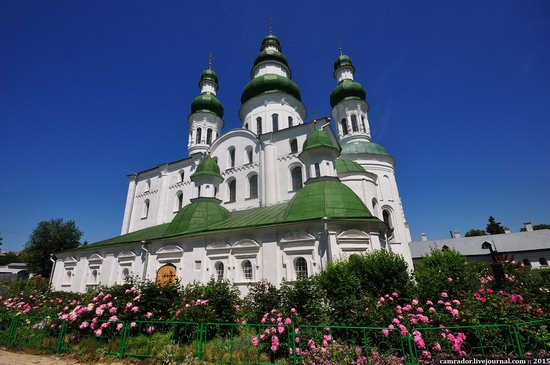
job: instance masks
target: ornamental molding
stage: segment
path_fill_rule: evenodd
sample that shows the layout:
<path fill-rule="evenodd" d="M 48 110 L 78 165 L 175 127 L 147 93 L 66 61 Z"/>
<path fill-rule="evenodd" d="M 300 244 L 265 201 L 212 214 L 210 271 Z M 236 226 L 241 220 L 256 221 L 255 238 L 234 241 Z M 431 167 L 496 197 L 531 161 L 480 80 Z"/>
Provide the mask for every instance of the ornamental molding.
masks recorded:
<path fill-rule="evenodd" d="M 295 243 L 299 242 L 304 243 L 308 243 L 314 242 L 316 241 L 316 237 L 304 231 L 295 231 L 289 233 L 281 239 L 280 243 Z"/>
<path fill-rule="evenodd" d="M 277 157 L 278 162 L 279 161 L 294 160 L 298 160 L 298 153 L 289 153 L 289 154 Z"/>
<path fill-rule="evenodd" d="M 169 190 L 178 189 L 178 188 L 182 188 L 191 184 L 191 181 L 189 180 L 185 180 L 187 181 L 181 181 L 176 183 L 169 186 Z"/>
<path fill-rule="evenodd" d="M 220 174 L 225 177 L 226 176 L 231 175 L 236 172 L 251 170 L 259 167 L 259 165 L 256 161 L 256 163 L 251 163 L 240 166 L 227 169 Z"/>
<path fill-rule="evenodd" d="M 346 242 L 359 241 L 364 242 L 366 239 L 367 241 L 370 239 L 370 235 L 363 231 L 355 229 L 351 229 L 342 232 L 337 236 L 339 244 L 342 240 L 348 241 Z"/>
<path fill-rule="evenodd" d="M 136 195 L 136 198 L 141 198 L 151 196 L 158 193 L 160 191 L 157 189 L 153 190 L 152 190 L 145 192 L 144 192 L 141 194 Z"/>
<path fill-rule="evenodd" d="M 125 261 L 134 260 L 136 256 L 136 255 L 133 251 L 129 250 L 125 250 L 123 251 L 122 251 L 118 254 L 117 259 L 120 261 Z"/>

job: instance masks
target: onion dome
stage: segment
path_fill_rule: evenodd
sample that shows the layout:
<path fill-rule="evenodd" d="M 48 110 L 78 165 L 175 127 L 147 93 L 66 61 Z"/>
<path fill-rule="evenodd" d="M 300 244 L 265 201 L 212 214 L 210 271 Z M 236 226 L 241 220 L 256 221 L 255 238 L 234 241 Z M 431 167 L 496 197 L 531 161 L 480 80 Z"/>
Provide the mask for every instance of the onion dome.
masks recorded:
<path fill-rule="evenodd" d="M 192 101 L 191 106 L 191 113 L 204 112 L 209 112 L 214 114 L 223 119 L 224 110 L 223 105 L 215 95 L 211 93 L 205 92 L 198 96 Z"/>
<path fill-rule="evenodd" d="M 378 144 L 370 142 L 364 141 L 352 141 L 354 142 L 342 144 L 341 149 L 341 155 L 356 154 L 368 154 L 383 155 L 390 156 L 384 147 Z"/>
<path fill-rule="evenodd" d="M 275 61 L 284 64 L 288 69 L 289 67 L 288 61 L 287 59 L 281 52 L 273 50 L 264 50 L 256 57 L 253 68 L 257 66 L 259 63 L 269 61 Z"/>
<path fill-rule="evenodd" d="M 335 162 L 336 162 L 336 170 L 338 174 L 350 174 L 365 173 L 366 171 L 361 165 L 354 161 L 350 160 L 337 159 Z"/>
<path fill-rule="evenodd" d="M 282 52 L 282 48 L 280 42 L 276 36 L 272 34 L 268 34 L 263 40 L 260 47 L 260 51 L 264 51 L 267 47 L 271 46 L 277 48 L 279 52 Z"/>
<path fill-rule="evenodd" d="M 332 149 L 338 153 L 338 148 L 333 145 L 330 140 L 326 133 L 321 130 L 315 129 L 309 134 L 307 136 L 303 145 L 303 151 L 307 151 L 322 147 Z"/>
<path fill-rule="evenodd" d="M 205 176 L 209 176 L 215 178 L 221 182 L 224 180 L 220 173 L 220 169 L 215 159 L 210 156 L 210 154 L 206 154 L 202 160 L 197 167 L 195 171 L 190 177 L 191 181 L 196 181 L 200 177 Z"/>
<path fill-rule="evenodd" d="M 208 68 L 201 73 L 200 79 L 200 83 L 204 82 L 205 81 L 210 81 L 215 83 L 217 87 L 218 81 L 218 77 L 216 73 L 210 68 Z"/>
<path fill-rule="evenodd" d="M 291 95 L 300 101 L 301 101 L 301 95 L 298 87 L 296 83 L 290 79 L 283 76 L 272 74 L 266 74 L 252 79 L 245 87 L 241 96 L 241 103 L 243 104 L 254 97 L 264 93 L 275 92 L 283 92 Z"/>
<path fill-rule="evenodd" d="M 333 107 L 340 102 L 344 100 L 365 100 L 366 96 L 366 91 L 360 83 L 347 79 L 343 79 L 345 80 L 340 81 L 336 87 L 333 91 L 330 96 L 330 101 L 331 107 Z"/>
<path fill-rule="evenodd" d="M 357 195 L 351 189 L 334 177 L 323 177 L 309 180 L 301 190 L 297 192 L 290 202 L 285 212 L 285 221 L 295 221 L 319 218 L 363 218 L 377 220 Z"/>
<path fill-rule="evenodd" d="M 341 54 L 336 60 L 334 63 L 334 72 L 340 68 L 346 66 L 352 68 L 353 72 L 355 72 L 355 69 L 352 63 L 352 62 L 351 58 L 347 55 Z"/>
<path fill-rule="evenodd" d="M 183 234 L 191 232 L 205 231 L 214 225 L 223 221 L 230 217 L 230 212 L 225 208 L 220 205 L 220 201 L 215 198 L 209 198 L 203 197 L 201 198 L 193 199 L 191 203 L 187 205 L 180 210 L 166 229 L 164 236 L 170 236 Z"/>

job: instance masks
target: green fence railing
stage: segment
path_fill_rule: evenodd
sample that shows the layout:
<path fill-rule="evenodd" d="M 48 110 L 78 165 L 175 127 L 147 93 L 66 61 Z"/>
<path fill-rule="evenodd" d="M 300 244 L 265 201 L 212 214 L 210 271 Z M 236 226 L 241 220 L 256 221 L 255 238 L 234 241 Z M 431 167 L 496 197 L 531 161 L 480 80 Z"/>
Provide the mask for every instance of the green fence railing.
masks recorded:
<path fill-rule="evenodd" d="M 184 359 L 198 358 L 208 363 L 227 364 L 281 364 L 302 365 L 324 363 L 329 359 L 334 363 L 376 363 L 380 357 L 393 357 L 399 362 L 414 365 L 425 359 L 427 350 L 433 355 L 461 358 L 468 357 L 482 357 L 487 358 L 505 355 L 522 359 L 541 355 L 548 356 L 550 349 L 550 319 L 519 323 L 509 325 L 501 324 L 469 326 L 435 327 L 416 327 L 403 336 L 399 330 L 379 327 L 305 325 L 218 323 L 201 323 L 177 321 L 146 321 L 124 322 L 99 321 L 88 323 L 84 330 L 78 328 L 80 324 L 47 317 L 26 316 L 0 317 L 0 344 L 11 349 L 33 348 L 51 352 L 81 352 L 87 348 L 96 348 L 104 354 L 119 357 L 157 358 L 164 362 L 177 361 Z"/>

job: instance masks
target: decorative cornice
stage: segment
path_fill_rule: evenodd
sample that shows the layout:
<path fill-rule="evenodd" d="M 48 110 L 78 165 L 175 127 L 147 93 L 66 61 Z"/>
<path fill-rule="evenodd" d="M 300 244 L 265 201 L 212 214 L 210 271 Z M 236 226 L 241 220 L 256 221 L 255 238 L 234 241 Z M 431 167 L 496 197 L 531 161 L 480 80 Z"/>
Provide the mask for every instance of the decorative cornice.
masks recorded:
<path fill-rule="evenodd" d="M 145 192 L 141 193 L 143 194 L 136 195 L 136 198 L 140 198 L 150 196 L 155 194 L 158 193 L 159 190 L 157 188 L 156 190 L 152 190 Z"/>
<path fill-rule="evenodd" d="M 237 167 L 230 168 L 225 170 L 226 171 L 221 172 L 222 176 L 230 176 L 234 173 L 237 172 L 250 170 L 259 167 L 259 164 L 257 163 L 251 163 Z"/>

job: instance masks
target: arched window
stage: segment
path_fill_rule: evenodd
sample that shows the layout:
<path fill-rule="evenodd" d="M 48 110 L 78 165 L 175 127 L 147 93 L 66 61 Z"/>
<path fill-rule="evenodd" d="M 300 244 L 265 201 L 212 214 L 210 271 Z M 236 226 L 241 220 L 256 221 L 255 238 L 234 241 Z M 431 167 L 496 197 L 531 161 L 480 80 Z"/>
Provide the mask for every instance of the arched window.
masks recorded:
<path fill-rule="evenodd" d="M 149 199 L 146 199 L 144 202 L 144 204 L 142 214 L 142 219 L 146 219 L 148 216 L 150 203 Z"/>
<path fill-rule="evenodd" d="M 249 129 L 249 127 L 248 123 L 245 123 L 245 129 Z"/>
<path fill-rule="evenodd" d="M 291 170 L 292 186 L 292 191 L 296 191 L 301 189 L 303 184 L 302 177 L 302 169 L 300 166 L 296 166 Z"/>
<path fill-rule="evenodd" d="M 182 209 L 183 205 L 183 195 L 182 191 L 178 191 L 176 195 L 176 211 L 178 211 Z"/>
<path fill-rule="evenodd" d="M 291 153 L 298 153 L 298 144 L 297 139 L 293 139 L 290 141 L 290 145 Z"/>
<path fill-rule="evenodd" d="M 308 276 L 308 272 L 307 261 L 302 257 L 298 257 L 295 261 L 294 265 L 295 267 L 296 278 L 306 277 Z"/>
<path fill-rule="evenodd" d="M 319 163 L 315 163 L 315 175 L 316 177 L 320 177 L 321 176 Z"/>
<path fill-rule="evenodd" d="M 151 184 L 150 180 L 148 180 L 145 182 L 144 191 L 145 192 L 149 192 L 150 190 Z"/>
<path fill-rule="evenodd" d="M 386 209 L 384 209 L 382 213 L 383 217 L 383 220 L 389 228 L 393 228 L 393 225 L 391 219 L 391 213 Z"/>
<path fill-rule="evenodd" d="M 235 202 L 236 200 L 236 180 L 234 179 L 232 179 L 228 181 L 228 186 L 229 198 L 228 202 Z"/>
<path fill-rule="evenodd" d="M 92 274 L 92 280 L 95 284 L 98 280 L 98 271 L 94 269 L 91 274 Z"/>
<path fill-rule="evenodd" d="M 206 142 L 209 146 L 212 142 L 212 129 L 208 128 L 210 129 L 207 129 L 207 140 Z"/>
<path fill-rule="evenodd" d="M 218 188 L 216 185 L 214 188 L 214 197 L 217 197 L 218 193 Z"/>
<path fill-rule="evenodd" d="M 220 281 L 224 279 L 224 265 L 223 263 L 218 261 L 215 265 L 216 279 L 216 280 Z"/>
<path fill-rule="evenodd" d="M 234 147 L 230 147 L 228 151 L 229 153 L 229 165 L 231 168 L 235 167 L 235 149 Z"/>
<path fill-rule="evenodd" d="M 530 263 L 529 259 L 523 259 L 523 265 L 526 267 L 531 267 L 531 261 Z"/>
<path fill-rule="evenodd" d="M 249 146 L 245 148 L 246 160 L 248 164 L 249 164 L 253 162 L 253 153 L 252 148 L 253 147 Z"/>
<path fill-rule="evenodd" d="M 341 125 L 342 133 L 344 136 L 348 134 L 348 129 L 347 122 L 345 118 L 344 117 L 341 121 Z"/>
<path fill-rule="evenodd" d="M 122 273 L 123 277 L 124 280 L 128 279 L 130 275 L 130 272 L 128 268 L 124 268 Z"/>
<path fill-rule="evenodd" d="M 198 186 L 197 189 L 197 197 L 201 197 L 201 186 Z"/>
<path fill-rule="evenodd" d="M 293 125 L 293 119 L 290 115 L 288 118 L 288 123 L 289 127 L 292 127 Z"/>
<path fill-rule="evenodd" d="M 245 260 L 242 264 L 242 268 L 243 276 L 246 280 L 252 280 L 253 276 L 253 271 L 251 262 L 249 260 Z"/>
<path fill-rule="evenodd" d="M 272 115 L 273 131 L 278 131 L 279 127 L 278 120 L 278 114 L 274 114 Z"/>
<path fill-rule="evenodd" d="M 352 129 L 353 132 L 358 132 L 358 127 L 357 118 L 355 114 L 351 115 Z"/>
<path fill-rule="evenodd" d="M 202 130 L 199 126 L 199 128 L 197 128 L 196 133 L 196 138 L 195 142 L 196 144 L 200 144 L 201 142 L 202 134 Z"/>
<path fill-rule="evenodd" d="M 548 265 L 548 261 L 544 258 L 540 257 L 542 258 L 539 258 L 539 262 L 540 266 L 547 267 Z"/>
<path fill-rule="evenodd" d="M 367 129 L 364 116 L 361 116 L 362 123 L 363 129 L 363 130 L 366 134 L 367 130 Z"/>
<path fill-rule="evenodd" d="M 249 198 L 257 198 L 258 196 L 258 177 L 256 174 L 249 176 Z"/>
<path fill-rule="evenodd" d="M 263 118 L 259 117 L 256 119 L 257 129 L 257 134 L 260 135 L 262 134 L 262 119 Z"/>
<path fill-rule="evenodd" d="M 179 172 L 179 180 L 177 181 L 182 182 L 184 181 L 184 171 L 182 170 L 180 171 Z"/>

